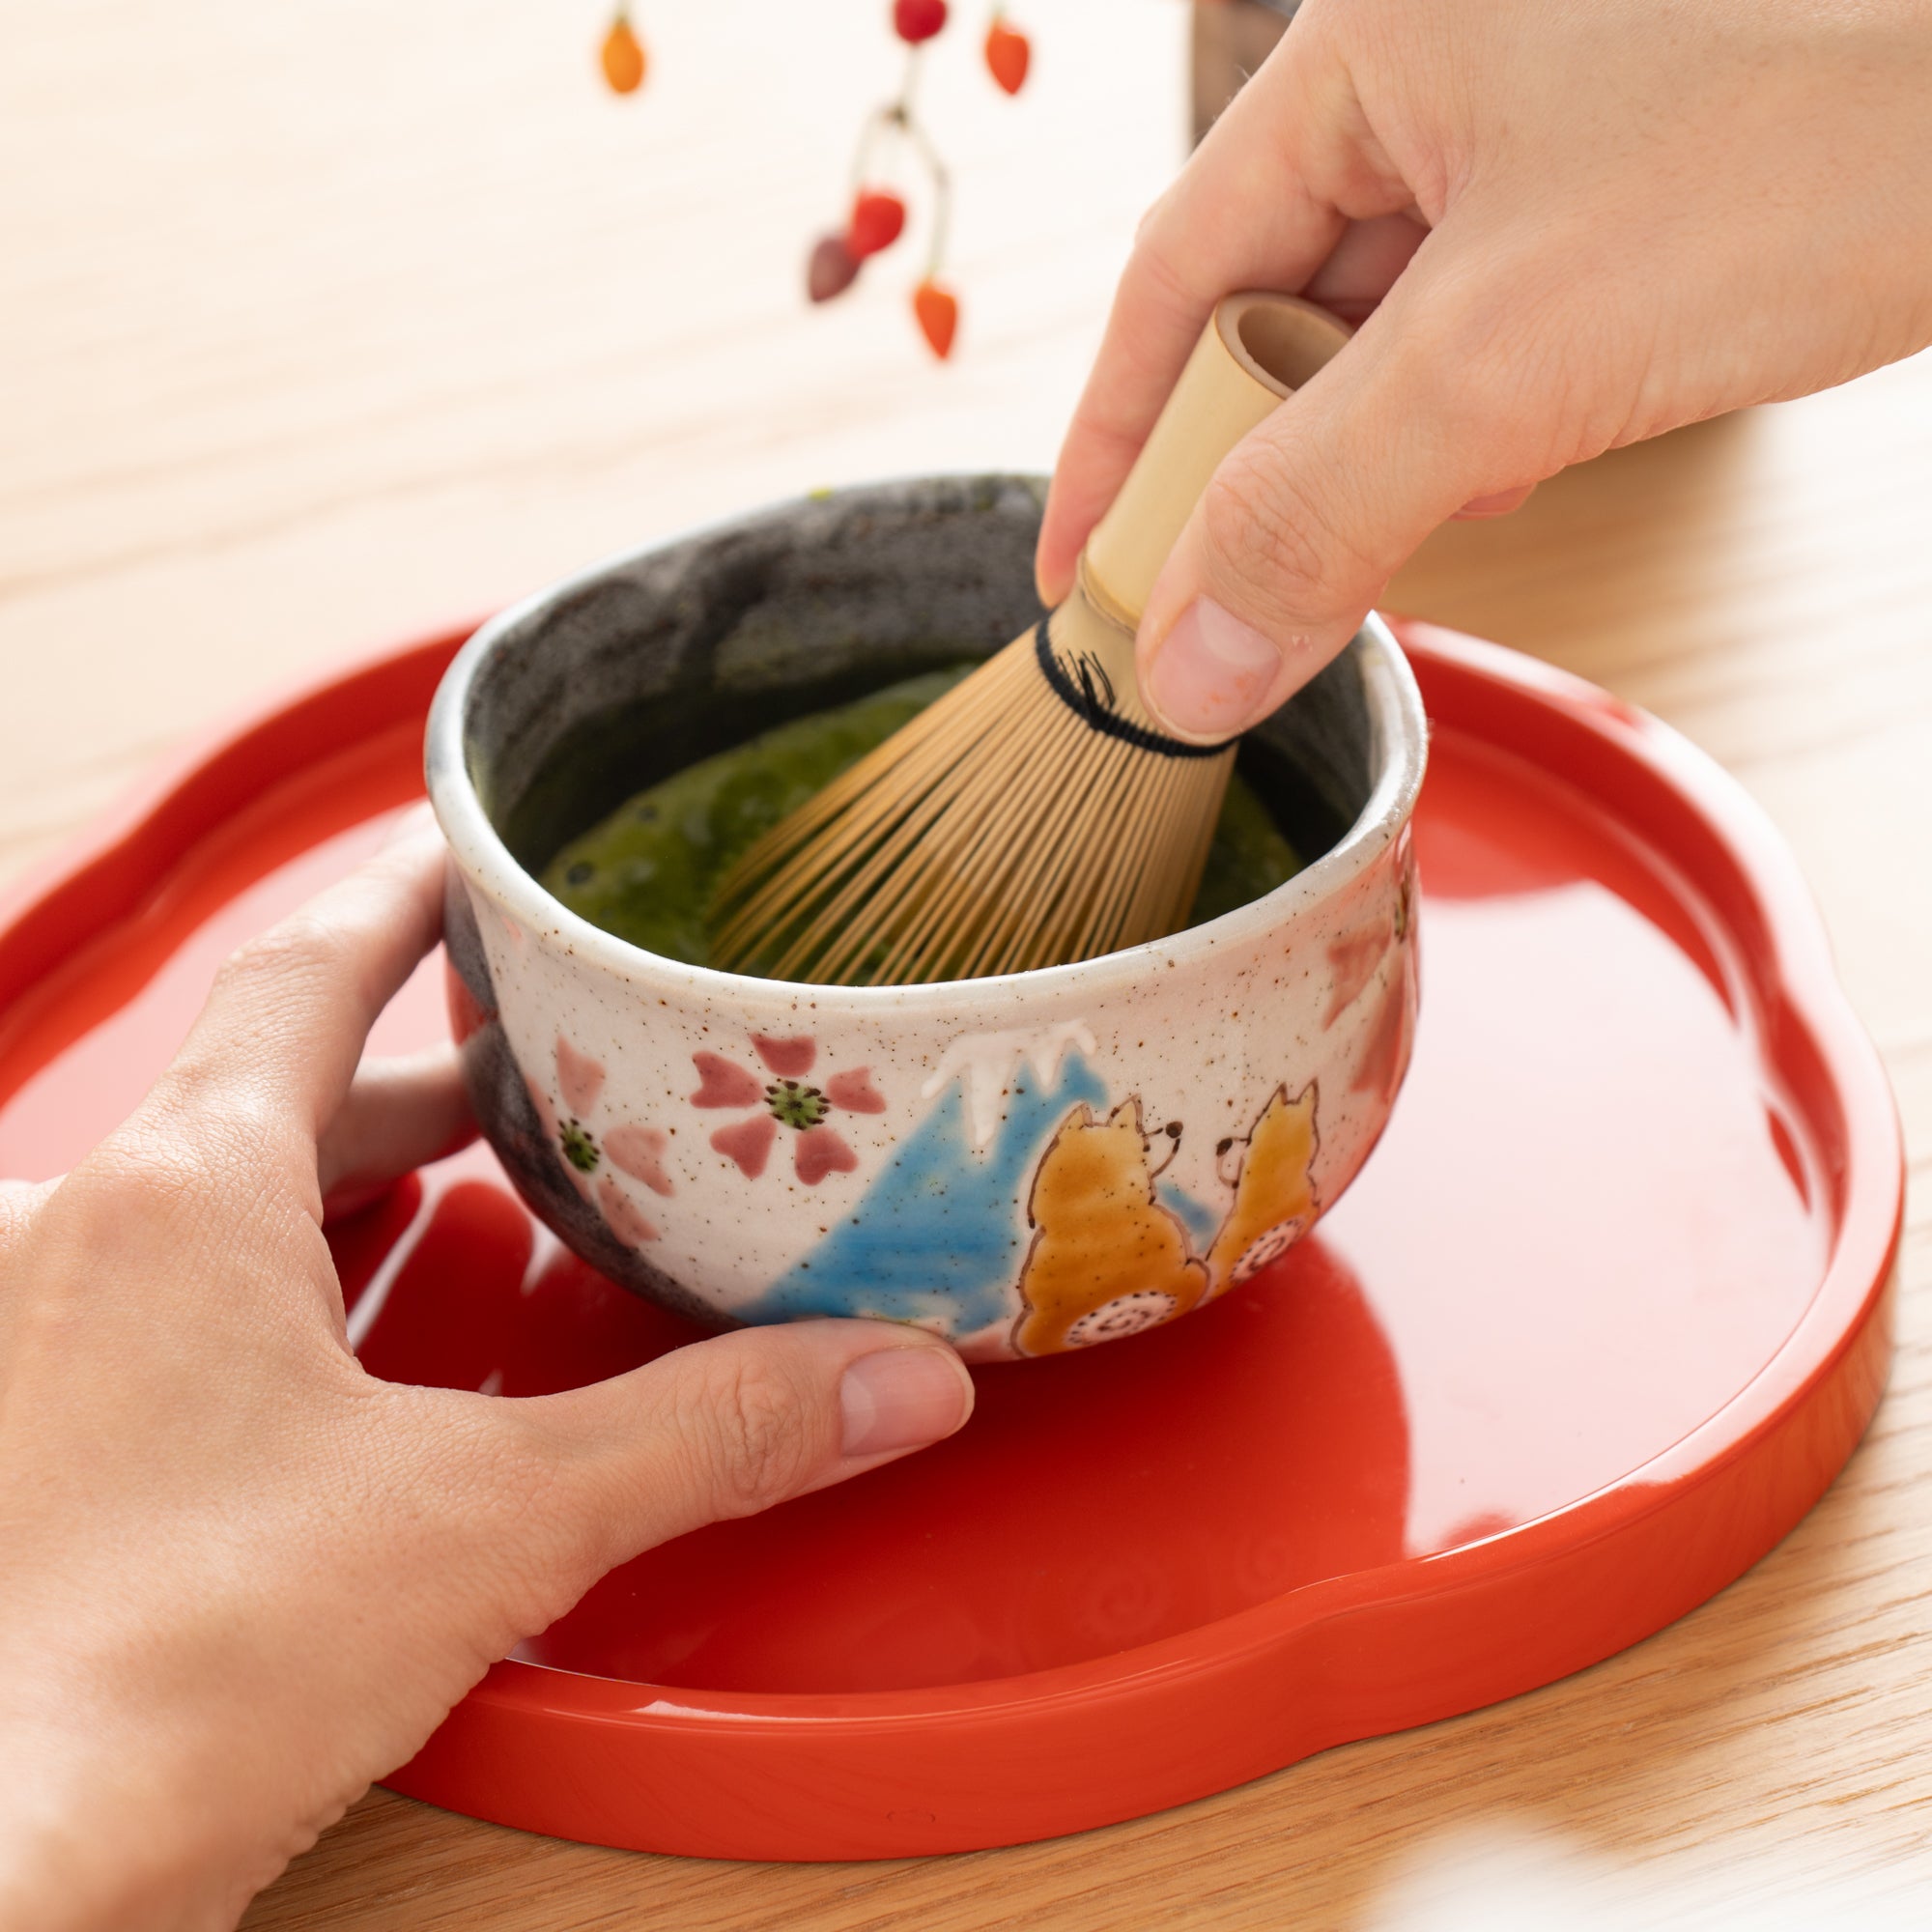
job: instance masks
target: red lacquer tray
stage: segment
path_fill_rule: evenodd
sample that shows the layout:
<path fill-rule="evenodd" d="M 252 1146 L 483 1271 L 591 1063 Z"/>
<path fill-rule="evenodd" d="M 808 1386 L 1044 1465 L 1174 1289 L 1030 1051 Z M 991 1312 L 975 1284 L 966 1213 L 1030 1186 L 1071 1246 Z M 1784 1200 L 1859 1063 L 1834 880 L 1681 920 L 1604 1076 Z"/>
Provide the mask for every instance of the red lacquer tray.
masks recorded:
<path fill-rule="evenodd" d="M 1538 1686 L 1633 1643 L 1719 1590 L 1790 1530 L 1848 1457 L 1877 1404 L 1889 1359 L 1887 1298 L 1902 1203 L 1902 1152 L 1885 1076 L 1836 987 L 1817 918 L 1775 834 L 1733 783 L 1672 733 L 1588 687 L 1499 649 L 1412 624 L 1404 630 L 1435 727 L 1417 833 L 1424 894 L 1424 1009 L 1413 1070 L 1383 1146 L 1318 1236 L 1237 1293 L 1173 1328 L 1072 1357 L 981 1370 L 979 1413 L 960 1438 L 850 1486 L 681 1540 L 613 1574 L 560 1624 L 493 1671 L 392 1785 L 485 1818 L 613 1845 L 725 1857 L 858 1858 L 990 1846 L 1092 1827 L 1222 1789 L 1339 1742 L 1421 1723 Z M 400 651 L 289 699 L 206 748 L 16 903 L 0 926 L 0 1174 L 56 1174 L 128 1108 L 180 1037 L 223 952 L 376 845 L 385 816 L 418 793 L 422 714 L 455 637 Z M 520 1394 L 620 1371 L 692 1333 L 607 1286 L 537 1230 L 476 1149 L 331 1232 L 364 1361 L 382 1376 Z M 444 1027 L 433 964 L 382 1021 L 379 1047 L 414 1045 Z"/>

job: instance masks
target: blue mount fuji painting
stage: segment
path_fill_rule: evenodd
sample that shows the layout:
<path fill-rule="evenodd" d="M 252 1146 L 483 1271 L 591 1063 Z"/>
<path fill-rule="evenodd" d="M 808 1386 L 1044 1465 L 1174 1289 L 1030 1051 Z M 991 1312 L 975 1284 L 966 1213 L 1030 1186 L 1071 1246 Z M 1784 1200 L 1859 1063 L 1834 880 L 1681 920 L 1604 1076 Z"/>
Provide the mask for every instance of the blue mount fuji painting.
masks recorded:
<path fill-rule="evenodd" d="M 976 1151 L 969 1135 L 964 1074 L 951 1084 L 920 1125 L 899 1145 L 851 1214 L 756 1301 L 733 1312 L 753 1323 L 810 1316 L 861 1314 L 912 1321 L 962 1336 L 1009 1315 L 1028 1237 L 1023 1198 L 1034 1160 L 1065 1112 L 1078 1101 L 1103 1105 L 1106 1090 L 1077 1052 L 1064 1059 L 1054 1084 L 1045 1088 L 1024 1065 L 1013 1080 L 997 1131 L 988 1147 Z"/>
<path fill-rule="evenodd" d="M 952 1081 L 922 1122 L 896 1150 L 853 1211 L 758 1299 L 735 1311 L 741 1321 L 758 1322 L 826 1316 L 865 1315 L 918 1323 L 962 1337 L 1010 1316 L 1027 1243 L 1026 1197 L 1037 1156 L 1070 1108 L 1083 1101 L 1099 1110 L 1109 1104 L 1106 1090 L 1084 1057 L 1068 1053 L 1050 1084 L 1022 1063 L 1009 1089 L 997 1129 L 986 1147 L 975 1149 L 969 1130 L 965 1073 Z M 1161 1185 L 1161 1197 L 1198 1236 L 1214 1218 L 1179 1189 Z"/>

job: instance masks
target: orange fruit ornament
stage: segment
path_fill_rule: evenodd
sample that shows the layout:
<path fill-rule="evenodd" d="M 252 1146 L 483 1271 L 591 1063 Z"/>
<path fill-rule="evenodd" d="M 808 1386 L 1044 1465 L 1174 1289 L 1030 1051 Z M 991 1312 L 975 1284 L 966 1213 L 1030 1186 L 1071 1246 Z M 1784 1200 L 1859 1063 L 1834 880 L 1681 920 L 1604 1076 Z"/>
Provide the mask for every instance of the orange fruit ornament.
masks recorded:
<path fill-rule="evenodd" d="M 855 198 L 845 237 L 846 245 L 854 257 L 864 259 L 881 251 L 896 241 L 903 229 L 906 217 L 905 204 L 899 196 L 887 190 L 862 189 Z"/>
<path fill-rule="evenodd" d="M 947 0 L 894 0 L 893 18 L 895 32 L 909 44 L 918 45 L 937 35 L 945 27 L 949 11 Z"/>
<path fill-rule="evenodd" d="M 627 95 L 639 90 L 645 76 L 647 64 L 644 48 L 630 23 L 626 9 L 619 8 L 603 43 L 601 50 L 601 64 L 606 80 L 612 91 L 620 95 Z"/>
<path fill-rule="evenodd" d="M 1009 95 L 1016 95 L 1024 83 L 1030 64 L 1030 43 L 1025 34 L 1008 24 L 1003 15 L 996 15 L 988 29 L 983 49 L 986 65 L 997 84 Z"/>
<path fill-rule="evenodd" d="M 920 284 L 913 294 L 913 306 L 919 326 L 934 355 L 942 360 L 949 357 L 953 343 L 958 318 L 958 303 L 954 295 L 935 281 L 928 279 Z"/>
<path fill-rule="evenodd" d="M 808 261 L 808 292 L 810 299 L 816 304 L 833 298 L 850 287 L 860 271 L 860 259 L 850 251 L 844 237 L 827 234 L 815 243 Z"/>

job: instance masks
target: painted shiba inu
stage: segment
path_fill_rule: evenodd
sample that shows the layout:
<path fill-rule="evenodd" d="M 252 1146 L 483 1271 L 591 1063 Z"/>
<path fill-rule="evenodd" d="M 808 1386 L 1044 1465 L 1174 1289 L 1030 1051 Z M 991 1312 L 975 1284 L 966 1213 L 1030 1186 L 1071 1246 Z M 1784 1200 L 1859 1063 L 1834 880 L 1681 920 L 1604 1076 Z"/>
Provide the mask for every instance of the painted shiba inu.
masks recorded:
<path fill-rule="evenodd" d="M 1233 1202 L 1204 1262 L 1193 1254 L 1182 1222 L 1157 1200 L 1138 1098 L 1131 1097 L 1100 1121 L 1084 1102 L 1067 1114 L 1041 1156 L 1028 1201 L 1029 1223 L 1036 1231 L 1021 1274 L 1022 1310 L 1012 1336 L 1017 1352 L 1036 1355 L 1075 1349 L 1171 1321 L 1245 1281 L 1283 1254 L 1312 1226 L 1320 1210 L 1311 1173 L 1318 1147 L 1316 1085 L 1312 1082 L 1291 1100 L 1284 1086 L 1275 1090 L 1245 1138 L 1225 1140 L 1219 1150 L 1221 1175 L 1234 1190 Z"/>
<path fill-rule="evenodd" d="M 1029 1224 L 1036 1230 L 1019 1282 L 1023 1303 L 1012 1339 L 1018 1353 L 1036 1355 L 1076 1349 L 1151 1326 L 1191 1311 L 1208 1293 L 1209 1270 L 1190 1253 L 1185 1229 L 1176 1215 L 1157 1202 L 1138 1098 L 1129 1098 L 1100 1121 L 1084 1102 L 1067 1114 L 1040 1157 L 1028 1202 Z"/>
<path fill-rule="evenodd" d="M 1312 1082 L 1292 1101 L 1285 1087 L 1277 1087 L 1245 1141 L 1223 1142 L 1220 1151 L 1223 1176 L 1235 1185 L 1235 1201 L 1208 1252 L 1209 1300 L 1244 1281 L 1283 1254 L 1313 1223 L 1320 1211 L 1312 1181 L 1312 1166 L 1320 1144 L 1316 1126 L 1317 1086 Z"/>

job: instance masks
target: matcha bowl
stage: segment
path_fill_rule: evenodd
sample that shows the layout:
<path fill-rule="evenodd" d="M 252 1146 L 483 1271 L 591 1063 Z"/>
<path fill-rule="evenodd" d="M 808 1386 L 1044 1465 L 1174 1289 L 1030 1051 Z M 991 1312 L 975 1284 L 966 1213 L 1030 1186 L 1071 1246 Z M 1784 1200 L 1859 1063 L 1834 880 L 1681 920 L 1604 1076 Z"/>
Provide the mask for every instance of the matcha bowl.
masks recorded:
<path fill-rule="evenodd" d="M 1407 829 L 1426 756 L 1421 700 L 1397 645 L 1374 619 L 1329 670 L 1242 744 L 1241 797 L 1300 858 L 1300 869 L 1249 902 L 1224 904 L 1256 846 L 1231 815 L 1228 862 L 1183 932 L 1086 962 L 999 978 L 902 987 L 816 987 L 727 974 L 617 935 L 668 931 L 645 876 L 671 877 L 609 840 L 634 816 L 717 800 L 691 769 L 768 731 L 793 744 L 796 720 L 944 672 L 993 652 L 1037 616 L 1029 585 L 1042 485 L 1031 477 L 984 476 L 905 482 L 812 497 L 610 561 L 527 600 L 480 629 L 446 673 L 428 724 L 429 791 L 452 852 L 447 926 L 452 1016 L 482 1127 L 525 1199 L 572 1249 L 620 1284 L 713 1326 L 851 1314 L 920 1323 L 980 1361 L 1058 1353 L 1162 1324 L 1245 1283 L 1290 1248 L 1349 1185 L 1384 1125 L 1407 1063 L 1416 1009 L 1414 885 Z M 633 924 L 600 910 L 596 859 L 622 849 L 641 883 Z"/>

